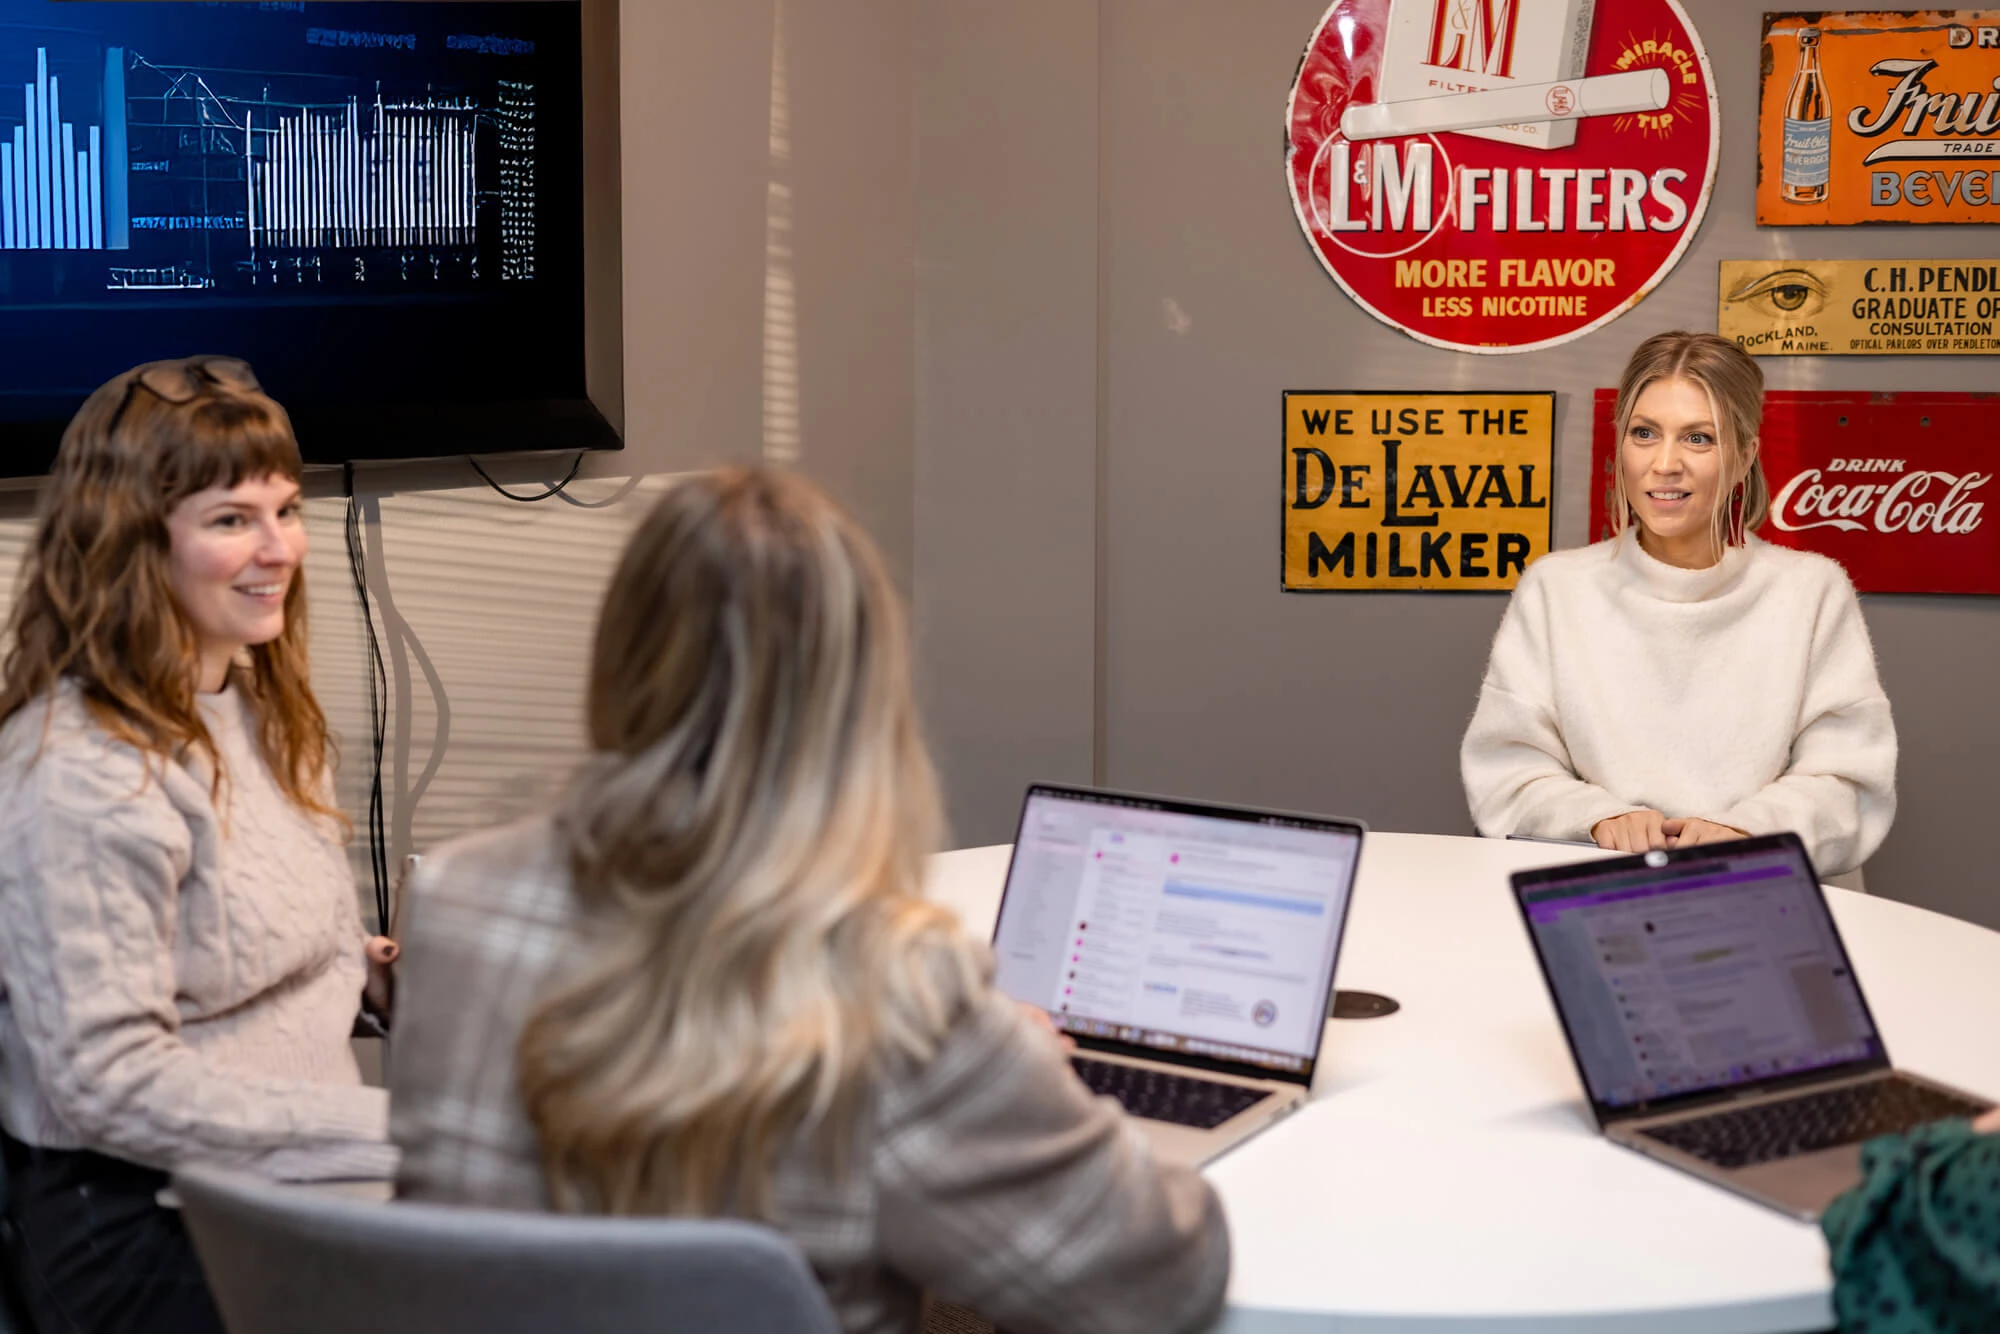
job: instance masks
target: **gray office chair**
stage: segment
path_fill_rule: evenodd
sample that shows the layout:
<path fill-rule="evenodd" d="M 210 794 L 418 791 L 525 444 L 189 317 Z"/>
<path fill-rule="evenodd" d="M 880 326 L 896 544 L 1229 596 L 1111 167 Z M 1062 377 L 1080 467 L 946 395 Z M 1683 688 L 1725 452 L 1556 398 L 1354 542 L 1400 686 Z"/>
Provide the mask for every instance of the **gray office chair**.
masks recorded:
<path fill-rule="evenodd" d="M 598 1334 L 748 1334 L 839 1334 L 838 1322 L 800 1251 L 771 1229 L 734 1221 L 588 1218 L 413 1204 L 369 1203 L 204 1168 L 185 1170 L 174 1177 L 184 1216 L 229 1334 Z"/>
<path fill-rule="evenodd" d="M 27 1331 L 29 1327 L 17 1293 L 13 1290 L 12 1277 L 5 1260 L 0 1260 L 0 1334 L 15 1334 L 19 1331 Z M 4 1211 L 6 1200 L 6 1178 L 4 1165 L 0 1165 L 0 1211 Z M 4 1221 L 0 1221 L 0 1229 L 8 1226 Z"/>

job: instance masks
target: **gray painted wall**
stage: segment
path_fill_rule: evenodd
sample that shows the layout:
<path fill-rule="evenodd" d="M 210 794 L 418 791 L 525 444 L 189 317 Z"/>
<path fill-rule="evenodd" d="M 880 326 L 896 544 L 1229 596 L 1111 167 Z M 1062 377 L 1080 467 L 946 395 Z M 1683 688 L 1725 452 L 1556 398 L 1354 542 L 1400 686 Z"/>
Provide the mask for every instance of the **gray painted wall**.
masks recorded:
<path fill-rule="evenodd" d="M 1036 778 L 1085 783 L 1093 778 L 1096 700 L 1098 349 L 1097 6 L 1072 0 L 1013 0 L 1007 5 L 932 3 L 921 6 L 919 59 L 915 620 L 922 697 L 957 837 L 966 844 L 1008 840 L 1024 783 Z"/>
<path fill-rule="evenodd" d="M 913 432 L 916 277 L 915 0 L 860 0 L 835 6 L 810 0 L 626 0 L 620 5 L 625 452 L 593 461 L 586 475 L 642 474 L 769 458 L 795 465 L 824 485 L 869 526 L 903 587 L 910 587 L 915 527 Z M 773 416 L 796 423 L 795 438 L 771 439 Z"/>

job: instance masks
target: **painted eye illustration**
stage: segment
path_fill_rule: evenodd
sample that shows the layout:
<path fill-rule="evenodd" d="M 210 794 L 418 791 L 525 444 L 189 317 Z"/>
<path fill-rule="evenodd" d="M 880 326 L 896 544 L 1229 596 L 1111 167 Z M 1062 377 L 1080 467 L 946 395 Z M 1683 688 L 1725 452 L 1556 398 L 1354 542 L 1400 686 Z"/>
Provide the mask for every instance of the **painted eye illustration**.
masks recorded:
<path fill-rule="evenodd" d="M 1826 290 L 1820 280 L 1806 269 L 1787 268 L 1769 272 L 1746 281 L 1729 294 L 1727 299 L 1733 302 L 1759 302 L 1771 314 L 1792 317 L 1809 317 L 1819 312 L 1825 304 Z"/>

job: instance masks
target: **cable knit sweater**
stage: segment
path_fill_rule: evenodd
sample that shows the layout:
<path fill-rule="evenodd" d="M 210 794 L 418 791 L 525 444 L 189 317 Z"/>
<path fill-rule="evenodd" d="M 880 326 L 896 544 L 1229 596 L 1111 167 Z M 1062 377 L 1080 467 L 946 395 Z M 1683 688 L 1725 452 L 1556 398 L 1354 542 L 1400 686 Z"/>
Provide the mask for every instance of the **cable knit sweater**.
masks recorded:
<path fill-rule="evenodd" d="M 386 1093 L 363 1086 L 348 1041 L 364 979 L 363 937 L 350 870 L 326 823 L 299 810 L 275 783 L 255 741 L 254 719 L 236 688 L 199 701 L 227 775 L 221 810 L 212 801 L 206 763 L 163 763 L 109 737 L 89 716 L 76 685 L 67 684 L 0 727 L 0 1123 L 18 1140 L 53 1148 L 84 1148 L 161 1169 L 199 1160 L 289 1179 L 388 1177 L 396 1162 L 386 1137 Z"/>
<path fill-rule="evenodd" d="M 1862 864 L 1878 847 L 1894 819 L 1896 738 L 1858 602 L 1844 571 L 1828 558 L 1751 540 L 1706 570 L 1679 570 L 1647 555 L 1630 530 L 1616 539 L 1546 556 L 1524 572 L 1497 633 L 1476 713 L 1461 745 L 1462 773 L 1473 818 L 1483 834 L 1588 839 L 1594 823 L 1628 811 L 1652 807 L 1671 817 L 1698 817 L 1758 834 L 1789 830 L 1801 835 L 1821 875 L 1841 874 Z"/>

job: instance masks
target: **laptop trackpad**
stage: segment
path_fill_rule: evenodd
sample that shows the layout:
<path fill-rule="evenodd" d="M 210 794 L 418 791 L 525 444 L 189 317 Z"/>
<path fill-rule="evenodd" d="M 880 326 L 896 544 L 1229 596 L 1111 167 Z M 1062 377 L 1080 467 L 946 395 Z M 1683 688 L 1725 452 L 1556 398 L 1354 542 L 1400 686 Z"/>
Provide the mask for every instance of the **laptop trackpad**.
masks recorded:
<path fill-rule="evenodd" d="M 1818 1215 L 1837 1197 L 1861 1181 L 1860 1144 L 1855 1143 L 1733 1170 L 1726 1175 L 1733 1184 Z"/>

